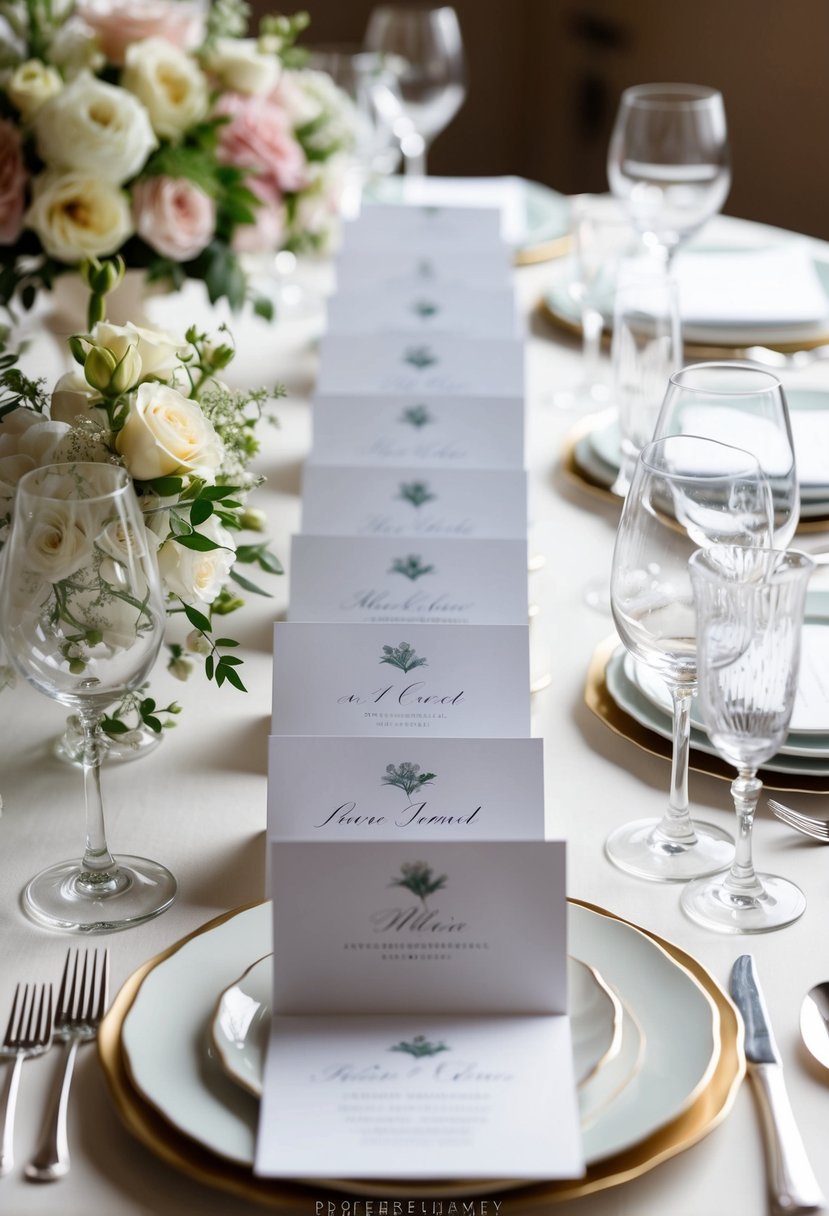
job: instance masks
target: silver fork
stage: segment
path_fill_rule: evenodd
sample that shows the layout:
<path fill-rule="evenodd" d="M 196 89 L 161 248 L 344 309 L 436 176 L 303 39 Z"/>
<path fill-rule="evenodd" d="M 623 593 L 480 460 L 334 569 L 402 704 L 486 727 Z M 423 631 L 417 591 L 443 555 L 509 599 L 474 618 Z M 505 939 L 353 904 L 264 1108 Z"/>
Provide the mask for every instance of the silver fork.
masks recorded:
<path fill-rule="evenodd" d="M 768 799 L 768 806 L 779 820 L 803 834 L 820 842 L 829 844 L 829 821 L 824 820 L 801 814 L 773 799 Z"/>
<path fill-rule="evenodd" d="M 55 1036 L 65 1043 L 64 1065 L 57 1075 L 47 1110 L 39 1143 L 32 1160 L 25 1166 L 25 1176 L 29 1181 L 49 1182 L 66 1175 L 70 1167 L 67 1131 L 67 1110 L 76 1054 L 80 1045 L 94 1040 L 107 1003 L 109 951 L 85 950 L 81 965 L 81 951 L 69 949 L 58 994 L 54 1025 Z"/>
<path fill-rule="evenodd" d="M 17 984 L 11 1011 L 0 1055 L 14 1057 L 14 1063 L 8 1068 L 0 1104 L 0 1175 L 8 1173 L 13 1165 L 13 1139 L 15 1108 L 23 1060 L 41 1054 L 51 1045 L 52 1031 L 52 985 L 23 985 Z"/>

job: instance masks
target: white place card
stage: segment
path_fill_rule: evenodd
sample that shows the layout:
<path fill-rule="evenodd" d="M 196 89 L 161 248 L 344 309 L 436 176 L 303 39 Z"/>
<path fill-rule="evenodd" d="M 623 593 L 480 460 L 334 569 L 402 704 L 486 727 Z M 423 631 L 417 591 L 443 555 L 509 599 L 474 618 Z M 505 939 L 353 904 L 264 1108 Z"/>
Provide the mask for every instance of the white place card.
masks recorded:
<path fill-rule="evenodd" d="M 273 701 L 272 734 L 299 735 L 478 737 L 526 738 L 530 735 L 528 626 L 368 625 L 290 623 L 274 625 Z"/>
<path fill-rule="evenodd" d="M 291 543 L 289 620 L 365 623 L 522 624 L 528 620 L 527 544 L 525 540 L 423 540 L 414 544 L 381 538 L 294 535 Z"/>
<path fill-rule="evenodd" d="M 473 539 L 524 539 L 527 532 L 527 474 L 520 470 L 451 470 L 410 467 L 391 468 L 307 465 L 303 475 L 302 532 L 316 534 L 396 538 Z"/>
<path fill-rule="evenodd" d="M 345 250 L 380 250 L 404 246 L 428 253 L 460 248 L 475 249 L 501 244 L 501 211 L 494 207 L 477 207 L 372 203 L 362 209 L 359 216 L 343 225 L 341 246 Z"/>
<path fill-rule="evenodd" d="M 439 840 L 543 840 L 544 832 L 543 744 L 541 739 L 419 739 L 337 738 L 270 736 L 268 748 L 268 836 L 312 840 L 402 840 L 416 842 Z"/>
<path fill-rule="evenodd" d="M 335 261 L 337 290 L 378 288 L 384 285 L 409 285 L 413 280 L 426 286 L 440 281 L 484 289 L 510 287 L 513 278 L 512 253 L 506 245 L 493 244 L 473 251 L 452 249 L 432 254 L 403 247 L 379 250 L 341 250 Z"/>
<path fill-rule="evenodd" d="M 527 238 L 527 183 L 517 176 L 479 177 L 448 177 L 429 174 L 428 176 L 405 176 L 387 180 L 384 187 L 399 189 L 399 201 L 404 204 L 447 207 L 457 206 L 466 208 L 477 207 L 496 208 L 501 216 L 501 233 L 503 240 L 511 244 L 519 244 Z"/>
<path fill-rule="evenodd" d="M 463 395 L 524 397 L 524 344 L 518 338 L 484 339 L 439 335 L 424 336 L 346 335 L 328 333 L 322 340 L 317 392 L 343 395 L 388 394 L 394 393 L 440 395 Z"/>
<path fill-rule="evenodd" d="M 823 733 L 829 735 L 829 628 L 826 624 L 806 623 L 802 631 L 802 643 L 798 685 L 790 727 L 790 732 Z"/>
<path fill-rule="evenodd" d="M 562 1016 L 452 1017 L 433 1014 L 407 1017 L 273 1018 L 257 1144 L 255 1173 L 274 1177 L 391 1178 L 513 1178 L 540 1179 L 580 1177 L 583 1168 L 572 1072 L 569 1020 Z"/>
<path fill-rule="evenodd" d="M 435 334 L 456 334 L 480 338 L 501 338 L 520 335 L 522 331 L 513 293 L 510 288 L 484 290 L 450 283 L 432 283 L 426 287 L 416 280 L 409 283 L 388 285 L 381 292 L 376 289 L 341 290 L 328 301 L 327 331 L 334 334 L 409 334 L 419 337 Z"/>
<path fill-rule="evenodd" d="M 563 841 L 432 842 L 302 841 L 282 839 L 269 842 L 273 893 L 274 1012 L 279 1014 L 434 1013 L 473 1014 L 506 1013 L 545 1014 L 567 1012 L 565 846 Z"/>
<path fill-rule="evenodd" d="M 389 396 L 316 396 L 312 407 L 313 444 L 309 459 L 313 464 L 394 465 L 422 465 L 451 468 L 523 468 L 525 441 L 524 403 L 522 397 L 430 397 L 424 401 L 416 395 Z"/>

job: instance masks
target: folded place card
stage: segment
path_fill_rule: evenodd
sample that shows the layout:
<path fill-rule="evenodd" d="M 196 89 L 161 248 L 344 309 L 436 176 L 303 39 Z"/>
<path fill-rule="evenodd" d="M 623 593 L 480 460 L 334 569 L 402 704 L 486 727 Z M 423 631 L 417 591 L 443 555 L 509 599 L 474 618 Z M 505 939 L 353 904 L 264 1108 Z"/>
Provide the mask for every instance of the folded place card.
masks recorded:
<path fill-rule="evenodd" d="M 724 325 L 767 324 L 801 324 L 823 320 L 829 316 L 829 300 L 807 249 L 802 245 L 794 243 L 773 248 L 737 251 L 685 252 L 678 257 L 676 270 L 682 319 L 687 322 Z"/>
<path fill-rule="evenodd" d="M 309 459 L 314 464 L 391 465 L 422 465 L 451 468 L 522 468 L 524 464 L 524 406 L 522 397 L 430 397 L 424 400 L 415 395 L 348 397 L 317 395 L 312 408 L 313 444 Z"/>
<path fill-rule="evenodd" d="M 341 246 L 346 250 L 377 250 L 404 246 L 426 252 L 439 252 L 446 249 L 474 249 L 501 244 L 501 213 L 498 208 L 407 204 L 374 204 L 363 208 L 359 216 L 343 225 Z"/>
<path fill-rule="evenodd" d="M 527 531 L 527 475 L 521 470 L 453 470 L 410 467 L 391 468 L 307 465 L 303 477 L 302 531 L 306 533 L 351 536 L 451 539 L 525 539 Z"/>
<path fill-rule="evenodd" d="M 519 177 L 509 175 L 494 177 L 460 177 L 430 176 L 406 176 L 387 180 L 384 184 L 386 188 L 400 190 L 400 202 L 411 205 L 470 208 L 475 207 L 496 208 L 501 216 L 501 238 L 511 244 L 518 244 L 527 237 L 527 184 Z"/>
<path fill-rule="evenodd" d="M 440 335 L 354 335 L 328 334 L 322 339 L 317 390 L 318 394 L 392 394 L 466 395 L 524 397 L 524 344 L 519 338 L 486 339 Z"/>
<path fill-rule="evenodd" d="M 414 544 L 379 538 L 295 535 L 291 543 L 289 620 L 372 623 L 522 624 L 528 620 L 527 545 L 525 540 L 444 540 L 426 539 Z"/>
<path fill-rule="evenodd" d="M 268 836 L 312 840 L 402 840 L 416 842 L 439 840 L 543 840 L 544 832 L 543 749 L 541 739 L 419 739 L 334 738 L 270 736 L 268 748 Z"/>
<path fill-rule="evenodd" d="M 416 279 L 408 283 L 389 285 L 380 292 L 375 288 L 340 291 L 328 301 L 327 331 L 334 334 L 409 334 L 419 338 L 433 334 L 459 334 L 480 338 L 499 338 L 521 335 L 521 329 L 513 292 L 509 287 L 485 290 L 449 283 L 436 282 L 425 286 Z"/>
<path fill-rule="evenodd" d="M 485 737 L 524 738 L 530 735 L 528 626 L 368 625 L 290 623 L 274 625 L 273 702 L 273 734 L 294 735 Z"/>
<path fill-rule="evenodd" d="M 337 290 L 379 288 L 386 284 L 407 284 L 416 281 L 426 286 L 439 281 L 484 289 L 510 287 L 513 275 L 511 250 L 505 245 L 493 244 L 473 251 L 453 249 L 430 253 L 402 247 L 379 250 L 342 250 L 335 260 Z"/>

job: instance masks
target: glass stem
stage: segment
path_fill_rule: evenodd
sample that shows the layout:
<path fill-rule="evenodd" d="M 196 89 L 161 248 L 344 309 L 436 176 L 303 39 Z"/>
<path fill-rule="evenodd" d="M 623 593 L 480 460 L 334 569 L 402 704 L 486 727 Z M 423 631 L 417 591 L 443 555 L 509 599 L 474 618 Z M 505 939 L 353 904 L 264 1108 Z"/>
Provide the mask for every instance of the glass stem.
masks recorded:
<path fill-rule="evenodd" d="M 82 885 L 93 888 L 111 884 L 116 864 L 108 848 L 105 835 L 104 814 L 100 780 L 101 761 L 106 748 L 100 725 L 100 716 L 96 711 L 80 710 L 79 715 L 83 733 L 82 754 L 86 815 L 86 841 L 79 880 Z"/>
<path fill-rule="evenodd" d="M 738 828 L 736 838 L 735 858 L 730 870 L 723 883 L 725 890 L 731 894 L 743 897 L 757 897 L 763 894 L 763 887 L 755 872 L 752 856 L 752 830 L 755 813 L 763 783 L 757 779 L 753 770 L 740 770 L 739 774 L 730 787 L 737 816 Z"/>
<path fill-rule="evenodd" d="M 582 313 L 582 320 L 583 342 L 582 346 L 583 362 L 583 381 L 585 392 L 590 393 L 599 380 L 601 340 L 603 328 L 603 318 L 600 311 L 585 306 Z"/>
<path fill-rule="evenodd" d="M 424 143 L 420 151 L 405 152 L 404 157 L 405 176 L 423 177 L 427 175 L 426 160 L 426 148 Z"/>
<path fill-rule="evenodd" d="M 687 685 L 671 687 L 673 707 L 673 736 L 671 782 L 668 808 L 659 825 L 658 831 L 671 840 L 690 846 L 696 843 L 696 837 L 689 814 L 688 779 L 690 740 L 690 713 L 695 687 Z"/>

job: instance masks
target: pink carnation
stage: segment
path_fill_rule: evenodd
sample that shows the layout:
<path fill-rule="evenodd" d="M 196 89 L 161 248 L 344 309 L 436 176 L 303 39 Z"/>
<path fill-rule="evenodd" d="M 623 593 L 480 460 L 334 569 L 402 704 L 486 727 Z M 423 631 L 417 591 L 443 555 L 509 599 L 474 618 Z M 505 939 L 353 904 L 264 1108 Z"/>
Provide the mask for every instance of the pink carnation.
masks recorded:
<path fill-rule="evenodd" d="M 10 244 L 16 241 L 22 229 L 25 198 L 26 172 L 23 163 L 20 134 L 16 126 L 9 121 L 0 119 L 0 244 Z"/>
<path fill-rule="evenodd" d="M 193 49 L 200 44 L 204 36 L 204 19 L 198 4 L 191 0 L 80 0 L 77 6 L 78 13 L 96 34 L 102 51 L 112 63 L 123 67 L 127 48 L 134 42 L 152 37 L 159 37 L 184 50 Z"/>
<path fill-rule="evenodd" d="M 301 147 L 293 136 L 288 118 L 280 107 L 266 97 L 226 93 L 219 100 L 215 109 L 215 114 L 228 116 L 230 120 L 220 128 L 219 145 L 219 157 L 226 163 L 236 167 L 250 169 L 280 194 L 299 190 L 307 184 L 305 156 Z"/>
<path fill-rule="evenodd" d="M 255 223 L 237 226 L 233 238 L 233 248 L 238 253 L 257 253 L 275 250 L 280 246 L 284 232 L 284 209 L 281 196 L 267 179 L 258 177 L 251 177 L 246 184 L 261 202 L 255 213 Z"/>
<path fill-rule="evenodd" d="M 158 176 L 139 181 L 133 189 L 132 208 L 137 233 L 155 251 L 177 262 L 191 261 L 208 245 L 215 231 L 216 210 L 213 200 L 198 187 L 188 180 Z"/>

